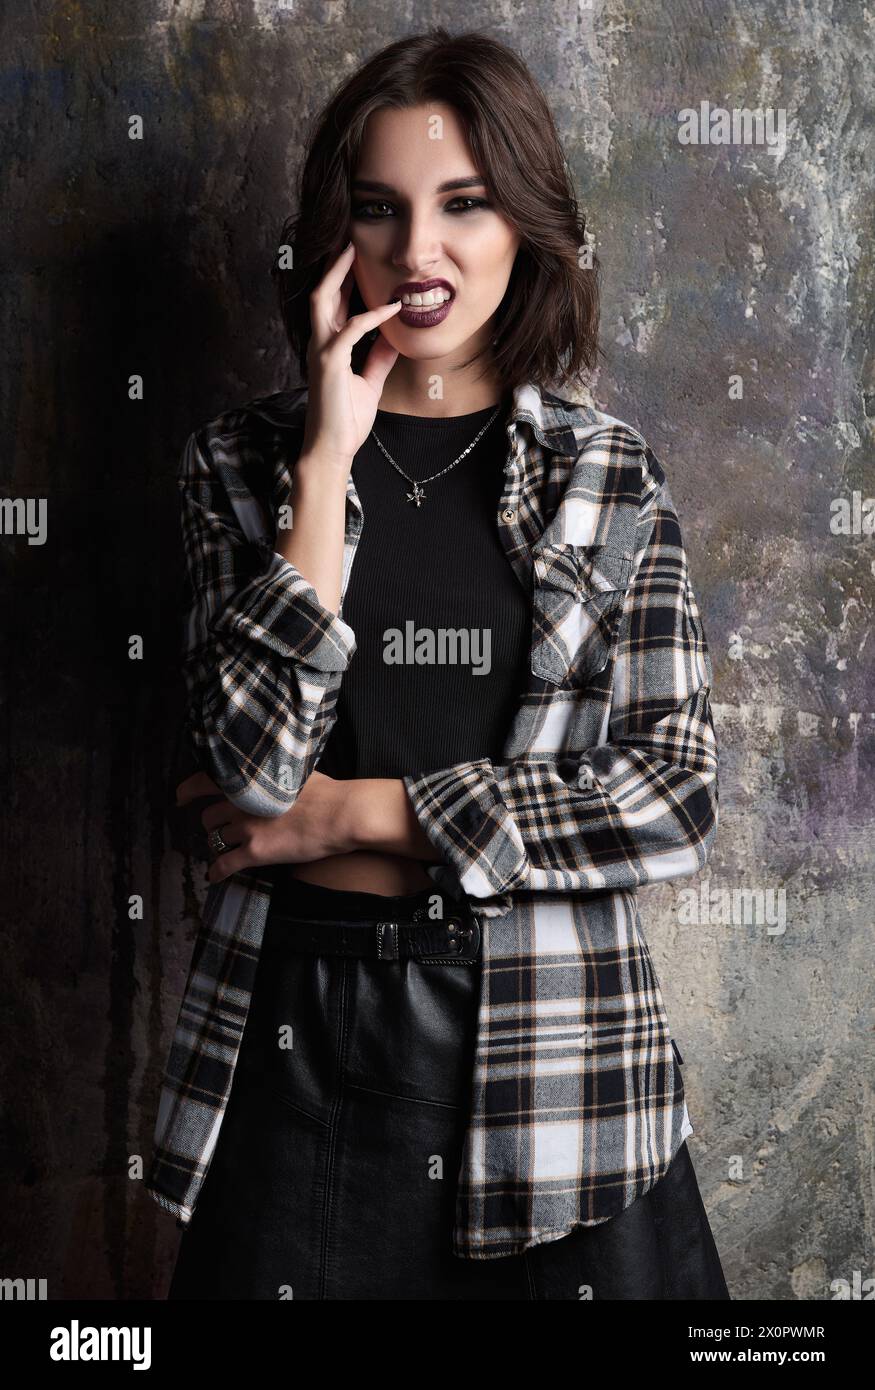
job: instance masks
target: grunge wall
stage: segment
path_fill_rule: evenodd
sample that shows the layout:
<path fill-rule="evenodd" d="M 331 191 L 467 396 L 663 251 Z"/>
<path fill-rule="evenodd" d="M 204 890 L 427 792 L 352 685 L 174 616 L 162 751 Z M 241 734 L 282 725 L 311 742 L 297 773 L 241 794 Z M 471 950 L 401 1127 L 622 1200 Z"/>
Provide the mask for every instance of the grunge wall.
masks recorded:
<path fill-rule="evenodd" d="M 643 890 L 639 903 L 685 1068 L 695 1164 L 734 1298 L 822 1299 L 873 1275 L 875 1112 L 873 1105 L 874 595 L 872 365 L 872 37 L 862 4 L 778 0 L 397 4 L 251 0 L 143 0 L 136 4 L 37 1 L 8 8 L 0 24 L 3 243 L 0 499 L 46 499 L 45 534 L 3 531 L 3 820 L 2 1275 L 48 1277 L 49 1298 L 163 1298 L 179 1233 L 143 1192 L 135 1157 L 147 1155 L 160 1077 L 196 930 L 203 870 L 171 847 L 164 806 L 181 694 L 176 664 L 181 560 L 174 468 L 187 433 L 221 409 L 294 382 L 268 276 L 309 120 L 336 81 L 387 41 L 441 22 L 455 31 L 482 26 L 519 49 L 550 96 L 604 270 L 603 349 L 595 402 L 643 431 L 668 472 L 713 659 L 715 715 L 721 744 L 720 836 L 701 878 Z M 679 112 L 702 105 L 786 113 L 780 145 L 682 143 Z M 130 375 L 143 376 L 144 400 L 128 399 Z M 130 895 L 143 895 L 143 919 L 129 920 Z M 131 634 L 143 638 L 143 660 L 128 659 Z M 142 116 L 142 140 L 129 139 L 131 116 Z"/>

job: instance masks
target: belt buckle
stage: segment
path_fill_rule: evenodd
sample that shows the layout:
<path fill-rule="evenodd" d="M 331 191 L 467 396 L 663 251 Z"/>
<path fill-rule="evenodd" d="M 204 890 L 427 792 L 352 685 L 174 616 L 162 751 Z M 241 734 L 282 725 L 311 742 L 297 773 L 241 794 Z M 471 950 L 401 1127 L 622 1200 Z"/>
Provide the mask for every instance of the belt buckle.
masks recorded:
<path fill-rule="evenodd" d="M 447 930 L 452 939 L 450 945 L 451 951 L 460 956 L 465 955 L 468 947 L 472 946 L 476 948 L 479 937 L 479 930 L 474 922 L 456 924 L 453 919 L 449 920 Z"/>
<path fill-rule="evenodd" d="M 421 960 L 427 963 L 453 963 L 457 961 L 476 960 L 480 942 L 480 930 L 475 918 L 471 916 L 467 921 L 454 917 L 449 918 L 446 924 L 446 929 L 449 939 L 446 955 L 422 956 Z"/>

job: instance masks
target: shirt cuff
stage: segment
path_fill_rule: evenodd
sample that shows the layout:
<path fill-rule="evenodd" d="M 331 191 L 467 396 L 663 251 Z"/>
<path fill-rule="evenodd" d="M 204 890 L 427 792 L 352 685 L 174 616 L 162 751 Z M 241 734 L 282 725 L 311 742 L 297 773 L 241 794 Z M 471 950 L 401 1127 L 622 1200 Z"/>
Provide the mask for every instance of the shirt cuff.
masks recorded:
<path fill-rule="evenodd" d="M 454 867 L 465 893 L 476 898 L 490 897 L 525 885 L 529 870 L 526 850 L 519 828 L 501 797 L 495 768 L 489 759 L 480 759 L 418 776 L 406 775 L 402 779 L 419 823 L 431 842 Z"/>
<path fill-rule="evenodd" d="M 210 628 L 216 634 L 230 632 L 250 642 L 261 643 L 283 658 L 322 671 L 344 671 L 356 649 L 355 633 L 343 620 L 320 602 L 315 589 L 299 570 L 273 549 L 268 541 L 261 546 L 265 559 L 265 568 L 238 592 L 211 623 Z"/>

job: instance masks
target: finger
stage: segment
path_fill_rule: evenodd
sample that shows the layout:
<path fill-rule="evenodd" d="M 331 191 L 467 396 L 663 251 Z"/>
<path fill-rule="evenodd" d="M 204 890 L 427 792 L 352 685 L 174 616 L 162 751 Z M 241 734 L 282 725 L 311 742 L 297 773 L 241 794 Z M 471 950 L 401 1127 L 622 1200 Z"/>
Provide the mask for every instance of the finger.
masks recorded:
<path fill-rule="evenodd" d="M 355 255 L 354 243 L 350 241 L 330 264 L 316 288 L 319 294 L 323 293 L 327 297 L 338 292 L 353 262 Z"/>
<path fill-rule="evenodd" d="M 243 831 L 240 827 L 228 826 L 218 827 L 216 832 L 221 838 L 224 848 L 220 850 L 214 848 L 210 842 L 210 836 L 215 832 L 211 831 L 206 832 L 206 841 L 208 850 L 213 857 L 217 858 L 231 850 L 241 848 L 245 838 Z"/>
<path fill-rule="evenodd" d="M 349 350 L 368 332 L 376 328 L 399 312 L 402 306 L 400 299 L 388 305 L 381 305 L 376 308 L 354 316 L 348 320 L 346 324 L 335 336 L 335 341 L 342 344 Z"/>
<path fill-rule="evenodd" d="M 203 809 L 200 818 L 205 831 L 230 825 L 240 814 L 234 806 L 226 800 L 213 802 Z"/>
<path fill-rule="evenodd" d="M 350 273 L 354 257 L 354 248 L 351 242 L 329 267 L 327 271 L 312 292 L 310 298 L 311 333 L 318 346 L 324 346 L 330 341 L 337 331 L 333 324 L 332 308 L 341 292 L 346 278 Z"/>
<path fill-rule="evenodd" d="M 225 827 L 216 832 L 221 836 L 223 847 L 220 851 L 210 843 L 210 832 L 206 838 L 206 845 L 212 864 L 227 857 L 229 852 L 244 853 L 251 854 L 251 849 L 247 849 L 243 842 L 244 838 L 241 832 L 229 827 Z M 250 857 L 249 863 L 253 862 Z"/>
<path fill-rule="evenodd" d="M 348 320 L 349 314 L 349 308 L 355 283 L 352 266 L 343 282 L 339 295 L 338 304 L 335 316 L 336 329 L 343 327 Z"/>
<path fill-rule="evenodd" d="M 355 285 L 352 267 L 332 305 L 329 324 L 329 340 L 333 340 L 337 334 L 349 322 L 349 310 L 353 292 Z"/>
<path fill-rule="evenodd" d="M 182 806 L 200 797 L 211 795 L 222 795 L 221 791 L 207 774 L 203 772 L 198 772 L 185 779 L 177 786 L 176 795 L 176 806 Z"/>
<path fill-rule="evenodd" d="M 362 371 L 362 377 L 375 392 L 380 397 L 387 377 L 400 353 L 380 334 L 375 341 L 369 352 Z"/>
<path fill-rule="evenodd" d="M 253 866 L 256 860 L 246 849 L 236 848 L 229 853 L 223 854 L 215 859 L 208 869 L 207 879 L 212 883 L 220 882 L 236 873 Z"/>

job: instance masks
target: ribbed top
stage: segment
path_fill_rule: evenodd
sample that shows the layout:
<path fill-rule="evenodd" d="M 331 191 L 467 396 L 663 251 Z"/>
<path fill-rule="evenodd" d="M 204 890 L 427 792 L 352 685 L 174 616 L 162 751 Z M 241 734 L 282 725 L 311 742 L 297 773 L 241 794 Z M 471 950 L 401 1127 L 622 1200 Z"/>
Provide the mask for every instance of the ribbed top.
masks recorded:
<path fill-rule="evenodd" d="M 341 680 L 337 720 L 319 762 L 319 770 L 339 778 L 390 777 L 424 773 L 483 756 L 498 760 L 525 681 L 530 651 L 531 605 L 500 544 L 497 523 L 507 455 L 507 396 L 496 417 L 469 454 L 446 473 L 430 482 L 423 480 L 453 462 L 489 420 L 495 405 L 469 414 L 438 419 L 378 411 L 372 433 L 353 460 L 352 475 L 363 508 L 363 527 L 340 614 L 355 632 L 357 647 Z M 407 475 L 421 483 L 426 496 L 419 508 L 406 497 L 413 487 L 392 466 L 373 439 L 374 432 Z M 441 629 L 454 630 L 461 639 L 441 637 Z M 393 628 L 401 637 L 393 649 L 389 635 Z M 386 659 L 395 653 L 401 656 L 400 665 Z"/>

